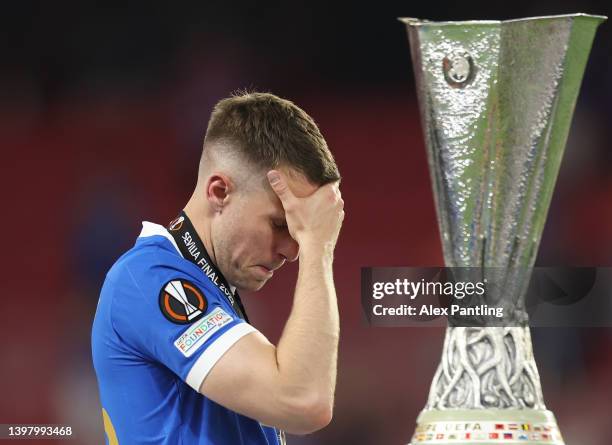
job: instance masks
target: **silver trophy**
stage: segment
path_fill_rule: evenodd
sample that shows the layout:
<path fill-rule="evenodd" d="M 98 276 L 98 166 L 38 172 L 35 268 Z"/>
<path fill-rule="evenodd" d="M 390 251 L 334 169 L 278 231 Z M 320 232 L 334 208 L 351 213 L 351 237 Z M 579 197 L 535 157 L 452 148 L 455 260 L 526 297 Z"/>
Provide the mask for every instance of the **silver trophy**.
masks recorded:
<path fill-rule="evenodd" d="M 419 416 L 411 444 L 476 444 L 481 443 L 564 444 L 554 416 L 545 406 L 537 367 L 534 359 L 524 299 L 561 161 L 578 92 L 596 29 L 607 17 L 577 14 L 501 21 L 432 22 L 409 18 L 401 19 L 407 26 L 445 261 L 447 267 L 478 267 L 484 270 L 502 270 L 512 304 L 506 326 L 448 327 L 440 364 L 434 377 L 426 406 Z"/>

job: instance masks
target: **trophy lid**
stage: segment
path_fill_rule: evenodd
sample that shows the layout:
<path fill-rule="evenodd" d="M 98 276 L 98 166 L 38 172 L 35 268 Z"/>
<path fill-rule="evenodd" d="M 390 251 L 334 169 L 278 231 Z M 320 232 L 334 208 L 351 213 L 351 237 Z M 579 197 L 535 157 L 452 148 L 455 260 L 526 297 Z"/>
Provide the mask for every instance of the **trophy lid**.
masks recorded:
<path fill-rule="evenodd" d="M 540 16 L 523 18 L 502 20 L 477 20 L 455 21 L 432 21 L 427 19 L 423 19 L 407 17 L 398 18 L 398 20 L 404 23 L 408 26 L 434 25 L 438 26 L 453 25 L 490 25 L 537 20 L 562 19 L 571 19 L 580 18 L 591 19 L 600 23 L 607 20 L 608 16 L 582 13 L 575 13 L 573 14 L 566 14 L 556 15 Z"/>

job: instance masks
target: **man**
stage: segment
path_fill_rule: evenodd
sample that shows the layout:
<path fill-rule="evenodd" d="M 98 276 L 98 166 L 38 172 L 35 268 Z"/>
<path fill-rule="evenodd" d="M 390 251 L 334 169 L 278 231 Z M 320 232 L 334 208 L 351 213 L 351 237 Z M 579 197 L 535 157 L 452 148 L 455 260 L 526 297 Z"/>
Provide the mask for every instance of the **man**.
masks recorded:
<path fill-rule="evenodd" d="M 146 221 L 134 247 L 122 256 L 110 270 L 102 288 L 92 332 L 93 361 L 99 385 L 106 436 L 109 444 L 156 444 L 273 445 L 285 443 L 282 431 L 303 435 L 325 427 L 331 420 L 335 387 L 339 323 L 332 273 L 333 252 L 345 212 L 338 185 L 340 175 L 326 143 L 312 119 L 293 103 L 270 94 L 244 93 L 218 102 L 211 116 L 205 138 L 195 191 L 179 217 L 166 228 Z M 299 259 L 299 271 L 293 298 L 293 306 L 278 345 L 274 346 L 249 323 L 237 291 L 258 291 L 285 262 Z"/>

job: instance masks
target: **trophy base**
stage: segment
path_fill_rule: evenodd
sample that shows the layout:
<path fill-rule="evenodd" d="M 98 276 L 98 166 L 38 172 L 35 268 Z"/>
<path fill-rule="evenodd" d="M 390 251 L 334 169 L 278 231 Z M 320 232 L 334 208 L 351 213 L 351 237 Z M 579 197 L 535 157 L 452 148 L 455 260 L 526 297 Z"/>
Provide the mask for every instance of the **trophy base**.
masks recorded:
<path fill-rule="evenodd" d="M 553 413 L 547 410 L 519 409 L 451 409 L 447 410 L 423 410 L 418 417 L 416 430 L 409 445 L 448 445 L 483 444 L 564 445 L 563 440 Z"/>

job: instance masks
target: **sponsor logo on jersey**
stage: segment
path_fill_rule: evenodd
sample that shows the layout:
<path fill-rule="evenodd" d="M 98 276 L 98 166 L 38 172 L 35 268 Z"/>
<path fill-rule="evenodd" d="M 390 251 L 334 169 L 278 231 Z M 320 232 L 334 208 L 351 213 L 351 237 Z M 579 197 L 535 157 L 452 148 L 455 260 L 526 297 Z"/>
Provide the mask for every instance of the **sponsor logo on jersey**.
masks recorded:
<path fill-rule="evenodd" d="M 159 305 L 162 313 L 169 321 L 179 324 L 189 324 L 194 322 L 201 318 L 206 311 L 207 305 L 207 301 L 202 291 L 192 283 L 186 280 L 180 279 L 168 281 L 160 290 L 159 299 Z"/>
<path fill-rule="evenodd" d="M 234 319 L 222 309 L 218 307 L 187 329 L 174 343 L 175 347 L 186 357 L 189 357 L 217 331 L 225 325 L 231 322 Z"/>

